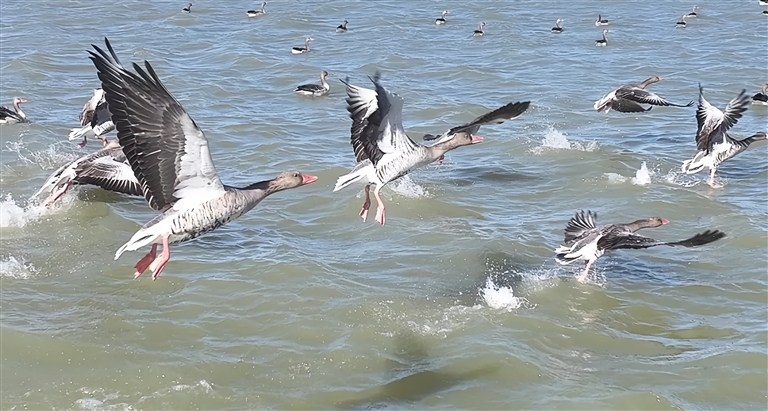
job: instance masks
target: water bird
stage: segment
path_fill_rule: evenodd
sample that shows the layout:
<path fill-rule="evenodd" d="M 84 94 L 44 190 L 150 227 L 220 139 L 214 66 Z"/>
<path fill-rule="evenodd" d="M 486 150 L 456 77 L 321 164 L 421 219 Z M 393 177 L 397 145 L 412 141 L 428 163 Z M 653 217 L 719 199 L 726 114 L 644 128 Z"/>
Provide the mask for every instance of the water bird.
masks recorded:
<path fill-rule="evenodd" d="M 347 31 L 347 27 L 348 21 L 346 20 L 344 20 L 342 24 L 338 26 L 337 25 L 336 32 L 338 33 L 342 33 Z"/>
<path fill-rule="evenodd" d="M 297 86 L 294 91 L 295 92 L 300 94 L 316 96 L 321 96 L 325 95 L 329 92 L 330 88 L 329 84 L 327 83 L 326 78 L 329 74 L 327 71 L 323 70 L 321 73 L 321 85 L 313 84 L 308 84 Z"/>
<path fill-rule="evenodd" d="M 470 122 L 450 129 L 443 133 L 438 135 L 426 134 L 422 137 L 424 141 L 440 140 L 444 139 L 453 138 L 458 134 L 464 134 L 475 135 L 479 130 L 482 125 L 491 124 L 500 124 L 507 120 L 511 120 L 516 118 L 523 114 L 529 107 L 530 101 L 510 103 L 497 109 L 477 117 Z M 442 155 L 437 161 L 441 164 L 444 158 Z M 465 136 L 457 136 L 461 138 L 465 138 Z"/>
<path fill-rule="evenodd" d="M 483 36 L 484 34 L 483 28 L 487 25 L 486 24 L 485 22 L 481 22 L 478 29 L 474 30 L 473 35 L 473 36 L 478 37 Z"/>
<path fill-rule="evenodd" d="M 708 183 L 711 187 L 715 187 L 714 179 L 717 168 L 720 164 L 747 149 L 752 142 L 765 139 L 765 133 L 758 133 L 741 141 L 733 139 L 726 132 L 736 124 L 748 107 L 750 99 L 744 90 L 729 102 L 724 112 L 710 104 L 703 96 L 703 88 L 699 84 L 699 102 L 696 116 L 698 127 L 696 136 L 697 154 L 690 160 L 683 162 L 681 170 L 687 174 L 692 174 L 702 171 L 705 167 L 710 169 L 710 175 Z"/>
<path fill-rule="evenodd" d="M 768 16 L 768 10 L 764 10 L 763 12 L 762 10 L 762 15 Z"/>
<path fill-rule="evenodd" d="M 0 106 L 0 124 L 10 124 L 23 123 L 27 122 L 27 118 L 24 112 L 21 110 L 20 105 L 22 103 L 26 103 L 27 101 L 25 98 L 15 97 L 12 102 L 13 111 L 4 106 Z"/>
<path fill-rule="evenodd" d="M 249 10 L 246 12 L 248 17 L 256 17 L 261 16 L 266 14 L 265 7 L 267 3 L 266 1 L 262 2 L 260 10 Z"/>
<path fill-rule="evenodd" d="M 81 128 L 73 128 L 68 136 L 69 140 L 74 140 L 82 138 L 82 142 L 77 145 L 82 148 L 87 144 L 87 137 L 94 137 L 102 141 L 103 145 L 106 146 L 107 142 L 103 135 L 115 129 L 114 124 L 111 119 L 111 115 L 102 89 L 95 89 L 92 97 L 84 105 L 79 116 Z"/>
<path fill-rule="evenodd" d="M 756 93 L 752 98 L 752 104 L 759 105 L 768 105 L 768 84 L 764 84 L 761 89 L 761 92 Z"/>
<path fill-rule="evenodd" d="M 351 135 L 351 143 L 357 164 L 351 172 L 338 178 L 333 191 L 338 191 L 363 178 L 367 179 L 365 190 L 365 201 L 359 215 L 366 222 L 370 205 L 370 184 L 375 185 L 374 193 L 377 203 L 376 222 L 385 225 L 385 206 L 379 195 L 382 187 L 418 168 L 434 162 L 447 152 L 459 147 L 483 142 L 482 137 L 464 133 L 457 133 L 446 137 L 431 146 L 424 146 L 415 142 L 408 137 L 403 128 L 402 121 L 403 98 L 386 90 L 380 83 L 380 72 L 371 79 L 375 86 L 375 90 L 354 86 L 345 81 L 347 96 L 347 109 L 352 120 Z"/>
<path fill-rule="evenodd" d="M 580 282 L 585 282 L 589 274 L 589 270 L 596 260 L 609 251 L 619 249 L 637 249 L 653 247 L 662 245 L 692 247 L 704 245 L 725 237 L 724 233 L 718 230 L 707 230 L 682 241 L 666 242 L 636 234 L 638 230 L 645 228 L 655 228 L 669 223 L 669 221 L 659 217 L 654 217 L 638 220 L 625 224 L 596 225 L 597 213 L 589 211 L 576 212 L 574 217 L 570 219 L 564 231 L 564 244 L 555 250 L 557 262 L 563 265 L 569 264 L 577 260 L 585 260 L 586 264 L 584 272 L 576 278 Z"/>
<path fill-rule="evenodd" d="M 307 37 L 305 41 L 305 47 L 293 47 L 291 51 L 294 54 L 298 54 L 307 53 L 311 51 L 309 45 L 310 41 L 313 41 L 314 39 L 310 37 Z"/>
<path fill-rule="evenodd" d="M 605 26 L 610 25 L 610 21 L 606 19 L 602 19 L 602 16 L 599 14 L 595 22 L 595 25 L 598 26 Z"/>
<path fill-rule="evenodd" d="M 449 12 L 448 10 L 444 10 L 441 14 L 441 17 L 436 18 L 435 23 L 437 25 L 442 25 L 446 24 L 447 20 L 446 22 L 445 16 L 450 13 Z"/>
<path fill-rule="evenodd" d="M 697 10 L 701 9 L 698 7 L 700 6 L 694 5 L 691 12 L 685 15 L 689 18 L 694 18 L 698 17 L 696 10 Z"/>
<path fill-rule="evenodd" d="M 126 251 L 134 251 L 151 244 L 151 250 L 135 266 L 135 279 L 148 269 L 153 272 L 153 280 L 159 276 L 170 257 L 169 245 L 190 240 L 209 232 L 241 216 L 253 208 L 269 195 L 282 190 L 298 187 L 316 181 L 317 177 L 294 171 L 283 172 L 273 179 L 259 182 L 240 188 L 224 185 L 216 172 L 206 137 L 179 102 L 171 95 L 148 61 L 144 61 L 144 69 L 137 64 L 133 65 L 135 74 L 121 66 L 109 41 L 105 38 L 108 53 L 93 44 L 94 51 L 89 51 L 105 93 L 118 133 L 118 140 L 147 201 L 152 209 L 163 212 L 146 224 L 126 243 L 116 251 L 115 260 Z M 162 253 L 157 256 L 157 247 L 161 243 L 163 247 Z"/>
<path fill-rule="evenodd" d="M 551 30 L 551 32 L 556 33 L 561 33 L 563 32 L 563 28 L 560 27 L 560 23 L 563 22 L 563 19 L 558 18 L 556 21 L 555 28 L 554 26 Z"/>
<path fill-rule="evenodd" d="M 671 103 L 658 95 L 644 89 L 649 85 L 664 80 L 658 76 L 653 76 L 640 83 L 624 85 L 609 93 L 599 100 L 594 103 L 594 109 L 598 112 L 603 112 L 607 113 L 612 109 L 621 112 L 641 112 L 648 111 L 652 108 L 645 109 L 639 104 L 647 104 L 661 106 L 688 107 L 695 103 L 692 101 L 685 105 L 680 105 Z"/>
<path fill-rule="evenodd" d="M 609 31 L 608 29 L 604 29 L 602 32 L 602 39 L 596 40 L 595 41 L 595 45 L 599 47 L 603 47 L 607 46 L 607 39 L 606 35 Z"/>
<path fill-rule="evenodd" d="M 182 11 L 187 13 L 191 13 L 192 3 L 189 3 L 187 7 L 183 8 L 183 10 Z"/>
<path fill-rule="evenodd" d="M 113 191 L 131 195 L 139 196 L 143 195 L 142 189 L 118 141 L 114 140 L 106 143 L 104 147 L 93 153 L 81 157 L 60 167 L 50 176 L 34 196 L 38 197 L 45 192 L 49 194 L 42 204 L 47 206 L 56 202 L 73 184 L 98 186 L 109 191 Z"/>
<path fill-rule="evenodd" d="M 687 17 L 687 15 L 683 15 L 681 18 L 681 20 L 676 23 L 676 27 L 679 28 L 684 28 L 688 25 L 687 24 L 685 20 Z"/>
<path fill-rule="evenodd" d="M 768 0 L 759 0 L 759 5 L 764 6 L 768 6 Z"/>

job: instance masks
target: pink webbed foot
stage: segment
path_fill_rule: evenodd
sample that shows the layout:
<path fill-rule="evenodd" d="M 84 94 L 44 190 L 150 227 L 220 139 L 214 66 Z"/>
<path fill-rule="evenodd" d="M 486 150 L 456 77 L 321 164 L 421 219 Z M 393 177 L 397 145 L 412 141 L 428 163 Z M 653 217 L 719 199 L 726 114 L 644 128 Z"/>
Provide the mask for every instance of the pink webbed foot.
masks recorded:
<path fill-rule="evenodd" d="M 378 207 L 377 208 L 376 221 L 382 225 L 385 225 L 386 218 L 385 215 L 385 208 L 381 206 L 380 206 Z"/>
<path fill-rule="evenodd" d="M 440 165 L 443 164 L 444 159 L 444 155 L 442 155 L 438 158 L 438 162 Z"/>
<path fill-rule="evenodd" d="M 44 206 L 49 206 L 56 202 L 59 198 L 65 194 L 68 188 L 73 184 L 69 181 L 64 184 L 54 189 L 52 193 L 49 196 L 43 203 Z"/>
<path fill-rule="evenodd" d="M 367 217 L 371 203 L 370 198 L 370 187 L 366 185 L 365 190 L 365 200 L 359 215 L 365 223 L 367 219 Z"/>
<path fill-rule="evenodd" d="M 96 138 L 100 140 L 102 143 L 103 147 L 106 147 L 108 144 L 108 140 L 104 137 L 100 136 L 96 136 Z"/>
<path fill-rule="evenodd" d="M 157 244 L 153 244 L 149 253 L 144 256 L 141 260 L 139 260 L 135 266 L 136 270 L 134 274 L 135 279 L 142 275 L 144 271 L 146 271 L 156 258 L 156 252 Z"/>
<path fill-rule="evenodd" d="M 77 144 L 79 148 L 83 148 L 87 143 L 87 139 L 88 138 L 84 137 L 82 142 Z"/>
<path fill-rule="evenodd" d="M 169 234 L 165 234 L 162 238 L 163 252 L 159 255 L 158 255 L 150 265 L 149 268 L 153 273 L 153 280 L 156 280 L 163 270 L 170 257 L 169 248 Z"/>

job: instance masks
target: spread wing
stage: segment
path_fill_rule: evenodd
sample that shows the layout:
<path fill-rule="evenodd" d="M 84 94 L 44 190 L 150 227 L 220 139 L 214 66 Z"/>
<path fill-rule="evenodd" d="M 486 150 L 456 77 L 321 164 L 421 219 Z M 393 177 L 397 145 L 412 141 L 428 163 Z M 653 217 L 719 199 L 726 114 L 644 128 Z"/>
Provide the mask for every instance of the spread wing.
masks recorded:
<path fill-rule="evenodd" d="M 680 105 L 669 102 L 660 96 L 654 93 L 641 88 L 632 87 L 634 88 L 623 88 L 618 90 L 616 94 L 617 98 L 630 100 L 642 104 L 647 104 L 659 106 L 664 106 L 687 107 L 691 106 L 695 102 L 691 101 L 685 105 Z"/>
<path fill-rule="evenodd" d="M 611 103 L 611 108 L 617 111 L 626 113 L 631 112 L 642 112 L 649 111 L 651 108 L 646 109 L 636 102 L 631 100 L 625 99 L 616 99 Z"/>
<path fill-rule="evenodd" d="M 580 237 L 585 233 L 596 228 L 596 222 L 597 216 L 596 212 L 588 211 L 585 213 L 583 210 L 576 213 L 568 223 L 564 231 L 565 237 L 564 241 L 568 243 Z"/>
<path fill-rule="evenodd" d="M 504 106 L 475 118 L 472 122 L 455 127 L 443 134 L 438 136 L 434 136 L 430 134 L 425 134 L 423 138 L 425 141 L 434 140 L 444 136 L 460 133 L 466 133 L 472 135 L 477 133 L 482 125 L 491 124 L 500 124 L 507 120 L 511 120 L 522 115 L 529 107 L 530 101 L 522 102 L 510 103 Z"/>
<path fill-rule="evenodd" d="M 703 88 L 699 84 L 699 102 L 696 114 L 698 127 L 696 137 L 697 149 L 700 151 L 705 151 L 708 155 L 711 150 L 713 145 L 721 143 L 725 141 L 725 134 L 742 116 L 744 111 L 746 111 L 750 101 L 745 89 L 736 97 L 729 102 L 724 113 L 719 109 L 711 105 L 703 96 Z"/>
<path fill-rule="evenodd" d="M 137 74 L 132 73 L 120 66 L 109 42 L 105 37 L 108 54 L 94 44 L 95 51 L 89 51 L 92 60 L 97 69 L 118 134 L 118 139 L 140 185 L 144 196 L 153 209 L 162 210 L 181 200 L 197 203 L 224 192 L 224 187 L 219 178 L 211 158 L 206 137 L 180 104 L 166 89 L 149 63 L 145 61 L 145 70 L 134 63 L 133 67 Z"/>
<path fill-rule="evenodd" d="M 99 158 L 92 162 L 84 164 L 79 167 L 75 170 L 76 176 L 75 181 L 81 184 L 89 184 L 98 186 L 108 190 L 139 196 L 143 195 L 142 189 L 129 164 L 123 161 L 120 161 L 110 156 L 105 156 Z"/>
<path fill-rule="evenodd" d="M 704 232 L 697 234 L 690 238 L 684 240 L 673 242 L 665 242 L 633 233 L 620 233 L 616 235 L 608 235 L 601 238 L 598 242 L 598 246 L 607 249 L 634 249 L 647 248 L 661 245 L 676 246 L 692 247 L 704 245 L 715 241 L 725 237 L 725 233 L 718 230 L 708 230 Z"/>

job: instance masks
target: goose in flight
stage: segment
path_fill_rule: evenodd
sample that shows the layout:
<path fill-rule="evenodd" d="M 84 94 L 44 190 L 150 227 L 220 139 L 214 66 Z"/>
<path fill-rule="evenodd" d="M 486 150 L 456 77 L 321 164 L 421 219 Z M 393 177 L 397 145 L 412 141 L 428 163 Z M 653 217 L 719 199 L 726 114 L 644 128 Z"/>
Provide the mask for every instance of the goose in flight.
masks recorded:
<path fill-rule="evenodd" d="M 661 106 L 688 107 L 694 104 L 693 100 L 685 105 L 680 105 L 672 103 L 668 101 L 656 94 L 645 89 L 649 85 L 663 80 L 661 77 L 653 76 L 637 84 L 629 84 L 622 86 L 606 95 L 602 98 L 594 103 L 594 109 L 598 112 L 603 112 L 607 113 L 612 109 L 621 112 L 641 112 L 648 111 L 652 108 L 645 109 L 640 104 L 647 104 Z"/>

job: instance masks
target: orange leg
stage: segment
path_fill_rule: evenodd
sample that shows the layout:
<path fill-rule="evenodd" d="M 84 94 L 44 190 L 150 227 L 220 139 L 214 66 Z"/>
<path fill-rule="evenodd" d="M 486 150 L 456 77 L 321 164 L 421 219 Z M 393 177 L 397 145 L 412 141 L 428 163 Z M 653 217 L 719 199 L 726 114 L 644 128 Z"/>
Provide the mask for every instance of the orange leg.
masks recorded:
<path fill-rule="evenodd" d="M 385 225 L 386 218 L 385 215 L 385 207 L 382 200 L 379 195 L 379 186 L 374 191 L 374 195 L 376 199 L 377 203 L 377 208 L 376 221 L 380 223 L 381 225 Z"/>
<path fill-rule="evenodd" d="M 59 198 L 65 194 L 68 189 L 72 184 L 72 181 L 67 181 L 65 184 L 61 185 L 53 190 L 53 191 L 49 196 L 44 202 L 43 205 L 47 206 L 52 204 L 56 202 Z"/>
<path fill-rule="evenodd" d="M 87 143 L 87 139 L 84 135 L 83 141 L 80 143 L 78 145 L 79 148 L 83 148 Z"/>
<path fill-rule="evenodd" d="M 162 236 L 162 240 L 163 250 L 161 254 L 157 256 L 155 260 L 150 264 L 149 268 L 153 273 L 153 281 L 159 276 L 170 257 L 169 246 L 169 239 L 170 233 L 167 233 Z"/>
<path fill-rule="evenodd" d="M 156 258 L 156 252 L 157 244 L 152 244 L 151 251 L 147 254 L 135 265 L 136 271 L 134 274 L 134 278 L 138 278 L 150 265 Z"/>
<path fill-rule="evenodd" d="M 363 220 L 365 222 L 367 219 L 367 217 L 371 202 L 370 199 L 370 186 L 366 184 L 365 189 L 365 201 L 359 215 Z"/>

